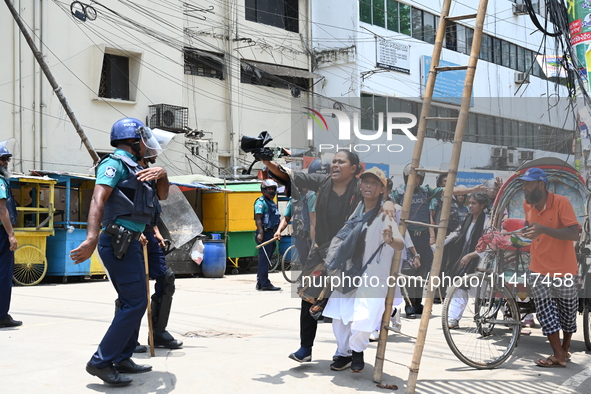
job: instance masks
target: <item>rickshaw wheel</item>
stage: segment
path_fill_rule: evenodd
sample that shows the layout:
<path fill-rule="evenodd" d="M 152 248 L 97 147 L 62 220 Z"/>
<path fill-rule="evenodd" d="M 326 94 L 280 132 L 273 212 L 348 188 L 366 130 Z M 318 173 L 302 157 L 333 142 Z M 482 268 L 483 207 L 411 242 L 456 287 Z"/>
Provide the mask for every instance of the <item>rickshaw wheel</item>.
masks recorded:
<path fill-rule="evenodd" d="M 27 286 L 30 285 L 35 285 L 41 282 L 47 271 L 48 264 L 45 256 L 41 249 L 33 245 L 22 245 L 15 250 L 14 259 L 15 258 L 13 279 L 18 284 Z"/>
<path fill-rule="evenodd" d="M 590 319 L 591 309 L 590 311 L 591 306 L 588 304 L 584 306 L 583 314 L 584 336 L 585 343 L 588 350 L 591 350 L 591 332 L 590 334 L 591 326 L 591 317 Z"/>

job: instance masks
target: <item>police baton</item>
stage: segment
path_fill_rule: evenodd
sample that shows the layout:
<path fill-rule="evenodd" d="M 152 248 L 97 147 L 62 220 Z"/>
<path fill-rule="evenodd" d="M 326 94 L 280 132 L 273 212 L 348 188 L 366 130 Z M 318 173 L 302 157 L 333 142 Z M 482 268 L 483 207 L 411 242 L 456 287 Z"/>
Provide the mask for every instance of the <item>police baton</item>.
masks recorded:
<path fill-rule="evenodd" d="M 147 307 L 147 313 L 149 332 L 149 342 L 150 352 L 151 358 L 155 356 L 154 344 L 153 329 L 152 319 L 151 300 L 150 294 L 149 275 L 148 252 L 147 248 L 147 244 L 143 244 L 143 252 L 145 268 L 146 276 L 147 296 L 148 300 Z"/>
<path fill-rule="evenodd" d="M 277 237 L 273 237 L 273 238 L 269 240 L 257 245 L 256 248 L 256 249 L 260 249 L 260 248 L 269 244 L 277 240 L 279 238 Z"/>

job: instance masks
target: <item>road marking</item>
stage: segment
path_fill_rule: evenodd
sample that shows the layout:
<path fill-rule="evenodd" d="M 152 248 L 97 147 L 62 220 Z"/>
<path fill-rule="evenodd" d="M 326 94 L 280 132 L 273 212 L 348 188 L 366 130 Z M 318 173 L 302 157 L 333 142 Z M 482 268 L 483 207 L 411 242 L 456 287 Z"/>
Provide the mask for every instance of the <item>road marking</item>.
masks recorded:
<path fill-rule="evenodd" d="M 555 390 L 553 394 L 558 394 L 577 393 L 576 388 L 580 386 L 586 380 L 591 377 L 591 367 L 590 367 L 573 376 L 568 379 L 556 390 Z"/>

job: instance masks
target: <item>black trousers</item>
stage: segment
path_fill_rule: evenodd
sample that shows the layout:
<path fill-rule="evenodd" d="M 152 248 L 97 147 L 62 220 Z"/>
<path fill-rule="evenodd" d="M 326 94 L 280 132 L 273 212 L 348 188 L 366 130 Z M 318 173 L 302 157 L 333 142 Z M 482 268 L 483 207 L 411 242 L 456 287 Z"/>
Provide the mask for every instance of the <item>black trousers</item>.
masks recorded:
<path fill-rule="evenodd" d="M 433 252 L 430 245 L 430 236 L 428 230 L 424 230 L 420 232 L 409 230 L 411 238 L 415 248 L 420 255 L 420 259 L 421 267 L 417 271 L 415 275 L 425 279 L 430 271 L 431 269 L 433 258 Z M 422 304 L 423 286 L 418 283 L 418 280 L 415 284 L 411 281 L 412 285 L 407 286 L 407 289 L 412 306 L 416 308 L 421 308 Z"/>
<path fill-rule="evenodd" d="M 300 338 L 301 342 L 299 346 L 307 348 L 312 348 L 316 336 L 318 323 L 317 320 L 312 317 L 309 311 L 313 304 L 306 301 L 302 300 L 301 304 L 300 325 Z"/>

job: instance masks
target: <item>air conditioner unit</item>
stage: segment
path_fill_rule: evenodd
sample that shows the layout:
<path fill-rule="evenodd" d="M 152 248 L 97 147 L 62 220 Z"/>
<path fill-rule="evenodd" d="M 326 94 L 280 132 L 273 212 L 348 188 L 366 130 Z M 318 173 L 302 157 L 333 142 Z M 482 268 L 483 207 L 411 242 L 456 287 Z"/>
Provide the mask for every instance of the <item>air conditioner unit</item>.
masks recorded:
<path fill-rule="evenodd" d="M 513 4 L 512 7 L 514 16 L 515 15 L 527 15 L 528 13 L 527 7 L 525 3 L 521 4 Z"/>
<path fill-rule="evenodd" d="M 158 104 L 149 106 L 148 126 L 151 128 L 157 128 L 173 132 L 180 133 L 185 132 L 188 126 L 188 108 L 165 104 Z"/>
<path fill-rule="evenodd" d="M 514 150 L 509 150 L 506 157 L 506 166 L 509 167 L 518 167 L 519 165 L 518 159 L 517 158 L 518 156 L 516 151 Z"/>
<path fill-rule="evenodd" d="M 534 152 L 532 151 L 519 151 L 519 160 L 533 160 L 534 156 Z"/>
<path fill-rule="evenodd" d="M 492 147 L 491 157 L 496 158 L 501 158 L 506 157 L 507 153 L 507 152 L 506 148 L 498 147 L 494 147 L 493 149 Z"/>
<path fill-rule="evenodd" d="M 529 82 L 529 74 L 525 72 L 515 72 L 515 83 L 520 84 L 530 83 Z"/>

